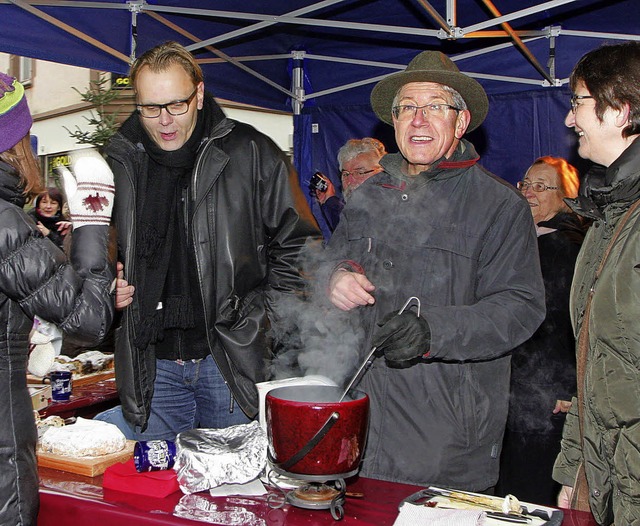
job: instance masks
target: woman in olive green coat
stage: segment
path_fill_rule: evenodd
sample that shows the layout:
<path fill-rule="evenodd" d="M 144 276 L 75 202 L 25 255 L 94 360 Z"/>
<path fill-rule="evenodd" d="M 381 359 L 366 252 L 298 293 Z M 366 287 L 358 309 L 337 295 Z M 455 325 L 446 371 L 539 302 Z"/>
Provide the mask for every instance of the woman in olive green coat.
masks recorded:
<path fill-rule="evenodd" d="M 567 508 L 578 492 L 573 485 L 582 464 L 586 477 L 590 509 L 600 525 L 640 526 L 640 207 L 632 208 L 640 198 L 640 123 L 640 42 L 629 42 L 600 48 L 585 54 L 571 73 L 572 106 L 564 123 L 578 133 L 579 155 L 606 168 L 590 172 L 583 183 L 579 197 L 569 203 L 577 213 L 594 219 L 578 258 L 572 288 L 570 309 L 576 338 L 588 322 L 588 345 L 583 375 L 578 374 L 578 392 L 584 393 L 579 402 L 575 400 L 566 421 L 561 451 L 554 468 L 554 479 L 564 485 L 558 503 Z M 600 275 L 596 276 L 608 246 L 623 218 L 626 220 L 606 259 Z M 585 316 L 588 298 L 592 292 L 590 315 Z"/>

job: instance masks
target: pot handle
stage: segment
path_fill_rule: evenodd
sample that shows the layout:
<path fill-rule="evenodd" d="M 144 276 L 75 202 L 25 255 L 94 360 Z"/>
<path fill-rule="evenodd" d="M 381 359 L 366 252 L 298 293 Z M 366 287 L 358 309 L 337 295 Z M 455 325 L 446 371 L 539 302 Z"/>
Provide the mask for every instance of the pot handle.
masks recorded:
<path fill-rule="evenodd" d="M 334 411 L 323 425 L 309 441 L 298 451 L 287 460 L 281 463 L 277 463 L 272 457 L 271 453 L 268 449 L 268 456 L 271 463 L 275 466 L 284 471 L 287 471 L 301 460 L 320 442 L 333 426 L 339 418 L 339 413 Z"/>

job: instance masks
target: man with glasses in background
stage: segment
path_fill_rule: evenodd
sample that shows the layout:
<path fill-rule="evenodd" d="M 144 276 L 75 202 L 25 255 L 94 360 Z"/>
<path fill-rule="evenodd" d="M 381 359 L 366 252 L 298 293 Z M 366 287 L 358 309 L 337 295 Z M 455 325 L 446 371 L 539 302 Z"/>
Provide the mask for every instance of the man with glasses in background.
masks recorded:
<path fill-rule="evenodd" d="M 130 78 L 136 94 L 137 111 L 124 123 L 105 151 L 115 174 L 116 198 L 114 217 L 118 235 L 119 271 L 116 305 L 122 311 L 115 344 L 116 381 L 122 405 L 97 417 L 118 425 L 129 438 L 139 440 L 174 439 L 177 433 L 197 427 L 220 428 L 249 421 L 257 415 L 258 399 L 255 383 L 266 380 L 272 350 L 268 333 L 270 316 L 277 312 L 279 300 L 304 288 L 298 256 L 307 241 L 321 236 L 300 188 L 295 171 L 283 153 L 269 138 L 245 124 L 227 118 L 210 93 L 205 92 L 202 71 L 189 51 L 173 41 L 148 50 L 132 64 Z"/>
<path fill-rule="evenodd" d="M 337 156 L 342 185 L 342 193 L 344 200 L 348 199 L 353 191 L 365 181 L 382 170 L 379 161 L 387 153 L 384 144 L 376 138 L 366 137 L 362 139 L 349 139 L 340 149 Z M 329 229 L 333 232 L 338 224 L 341 212 L 344 206 L 344 201 L 337 195 L 334 185 L 328 178 L 323 176 L 327 186 L 326 191 L 315 190 L 316 196 L 321 206 L 321 210 Z"/>
<path fill-rule="evenodd" d="M 487 172 L 478 164 L 479 156 L 463 134 L 480 126 L 488 111 L 488 99 L 480 83 L 460 72 L 455 64 L 442 53 L 427 50 L 413 59 L 405 71 L 390 75 L 377 84 L 371 94 L 372 107 L 380 119 L 394 127 L 399 152 L 380 159 L 383 171 L 358 189 L 347 202 L 337 228 L 327 246 L 330 264 L 329 298 L 335 307 L 347 312 L 368 336 L 360 349 L 363 358 L 374 346 L 386 359 L 375 361 L 358 386 L 371 398 L 370 428 L 361 475 L 392 481 L 491 492 L 498 478 L 500 452 L 507 414 L 509 392 L 510 350 L 530 337 L 544 317 L 544 291 L 531 212 L 517 189 Z"/>

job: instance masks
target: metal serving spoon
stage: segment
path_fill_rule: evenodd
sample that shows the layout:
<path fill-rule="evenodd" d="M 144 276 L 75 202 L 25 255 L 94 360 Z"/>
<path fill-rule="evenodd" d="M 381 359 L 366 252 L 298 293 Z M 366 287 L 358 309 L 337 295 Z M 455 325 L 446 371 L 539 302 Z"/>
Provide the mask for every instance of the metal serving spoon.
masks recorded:
<path fill-rule="evenodd" d="M 375 359 L 376 345 L 371 350 L 346 387 L 338 401 L 339 402 L 343 401 L 343 400 L 347 394 L 361 378 L 361 376 L 371 365 Z M 402 308 L 398 311 L 398 315 L 402 314 L 412 301 L 415 300 L 417 304 L 417 316 L 420 316 L 420 308 L 421 306 L 419 298 L 415 297 L 410 297 L 405 303 Z"/>

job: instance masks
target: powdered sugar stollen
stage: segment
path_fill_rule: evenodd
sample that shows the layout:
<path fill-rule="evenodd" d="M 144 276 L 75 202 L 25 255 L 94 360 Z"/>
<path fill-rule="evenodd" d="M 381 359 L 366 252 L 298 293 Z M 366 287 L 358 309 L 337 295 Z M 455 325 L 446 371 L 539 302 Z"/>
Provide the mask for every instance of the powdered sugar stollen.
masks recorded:
<path fill-rule="evenodd" d="M 75 457 L 101 456 L 122 451 L 126 444 L 126 438 L 115 425 L 95 420 L 89 420 L 82 418 L 78 418 L 75 424 L 62 427 L 52 427 L 46 430 L 40 441 L 42 451 L 52 454 Z"/>

